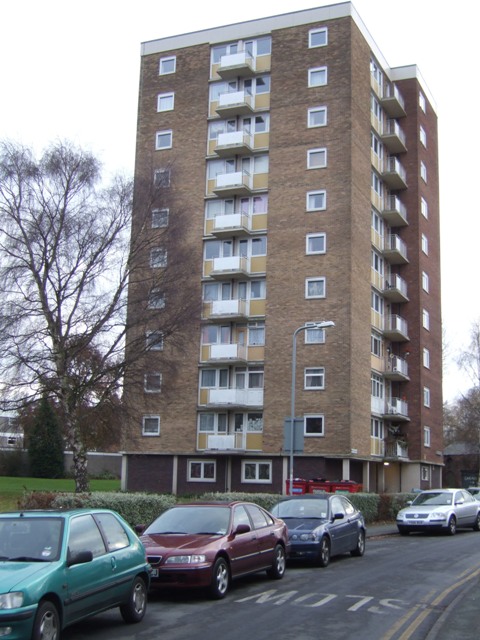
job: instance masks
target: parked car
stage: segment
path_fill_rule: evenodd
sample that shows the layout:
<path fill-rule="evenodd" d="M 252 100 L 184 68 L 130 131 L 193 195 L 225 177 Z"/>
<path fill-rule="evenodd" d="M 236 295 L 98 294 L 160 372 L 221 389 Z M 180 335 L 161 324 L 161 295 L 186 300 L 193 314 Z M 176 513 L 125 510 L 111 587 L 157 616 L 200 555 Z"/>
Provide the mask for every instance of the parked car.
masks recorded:
<path fill-rule="evenodd" d="M 291 559 L 304 559 L 313 561 L 317 566 L 326 567 L 329 563 L 330 557 L 349 552 L 353 556 L 363 556 L 365 549 L 366 528 L 364 518 L 361 512 L 357 510 L 346 496 L 338 494 L 320 493 L 309 495 L 293 496 L 284 498 L 275 505 L 272 510 L 273 515 L 284 520 L 288 528 L 289 539 L 291 544 L 290 555 Z"/>
<path fill-rule="evenodd" d="M 147 556 L 152 568 L 152 586 L 161 586 L 177 588 L 201 587 L 206 589 L 211 597 L 218 599 L 225 597 L 233 578 L 265 570 L 272 579 L 280 579 L 284 576 L 289 545 L 286 525 L 259 506 L 248 502 L 234 501 L 227 502 L 179 504 L 166 511 L 146 528 L 141 539 L 147 551 Z"/>
<path fill-rule="evenodd" d="M 144 549 L 138 537 L 124 520 L 114 511 L 95 509 L 79 509 L 67 511 L 26 511 L 0 514 L 0 635 L 12 640 L 60 639 L 62 629 L 80 620 L 111 608 L 118 606 L 125 623 L 140 623 L 146 611 L 150 569 Z"/>
<path fill-rule="evenodd" d="M 424 491 L 417 495 L 410 505 L 400 510 L 395 518 L 399 534 L 406 535 L 414 531 L 442 531 L 450 535 L 454 535 L 458 527 L 472 528 L 476 531 L 480 531 L 480 504 L 468 491 L 461 489 L 437 489 Z"/>

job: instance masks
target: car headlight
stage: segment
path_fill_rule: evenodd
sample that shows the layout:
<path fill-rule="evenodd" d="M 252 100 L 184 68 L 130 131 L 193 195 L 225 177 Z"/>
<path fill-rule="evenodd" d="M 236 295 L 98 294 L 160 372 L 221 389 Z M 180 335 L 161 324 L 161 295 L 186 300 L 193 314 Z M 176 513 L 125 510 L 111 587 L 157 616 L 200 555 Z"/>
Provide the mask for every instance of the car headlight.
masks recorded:
<path fill-rule="evenodd" d="M 179 555 L 171 556 L 166 559 L 165 564 L 193 564 L 204 563 L 206 560 L 206 556 L 202 554 L 197 554 L 193 555 Z"/>
<path fill-rule="evenodd" d="M 10 592 L 1 594 L 0 595 L 0 609 L 14 609 L 23 606 L 24 596 L 23 592 Z"/>
<path fill-rule="evenodd" d="M 446 514 L 442 512 L 432 512 L 430 515 L 430 519 L 441 520 L 446 520 Z"/>

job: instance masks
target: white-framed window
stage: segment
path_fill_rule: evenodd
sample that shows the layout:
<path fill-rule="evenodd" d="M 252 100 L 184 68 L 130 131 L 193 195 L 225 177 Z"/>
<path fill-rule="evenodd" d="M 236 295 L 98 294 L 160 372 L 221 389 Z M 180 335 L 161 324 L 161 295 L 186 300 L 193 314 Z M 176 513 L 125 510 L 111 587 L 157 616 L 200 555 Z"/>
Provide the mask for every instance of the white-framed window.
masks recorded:
<path fill-rule="evenodd" d="M 326 233 L 312 233 L 306 236 L 306 255 L 323 254 L 326 252 Z"/>
<path fill-rule="evenodd" d="M 371 418 L 371 437 L 377 440 L 384 441 L 384 425 L 383 421 L 377 418 Z"/>
<path fill-rule="evenodd" d="M 164 291 L 156 288 L 151 290 L 149 295 L 148 306 L 149 309 L 164 309 L 166 304 L 166 300 Z"/>
<path fill-rule="evenodd" d="M 325 367 L 306 367 L 304 370 L 304 390 L 323 390 L 325 387 Z"/>
<path fill-rule="evenodd" d="M 371 266 L 373 270 L 381 276 L 383 276 L 384 270 L 384 261 L 383 257 L 379 255 L 376 251 L 372 250 L 371 253 Z"/>
<path fill-rule="evenodd" d="M 175 73 L 176 69 L 176 56 L 170 56 L 168 57 L 160 58 L 159 65 L 159 75 L 165 75 Z"/>
<path fill-rule="evenodd" d="M 425 235 L 427 234 L 422 233 L 421 238 L 421 242 L 422 252 L 427 255 L 428 255 L 428 237 Z"/>
<path fill-rule="evenodd" d="M 430 317 L 429 313 L 426 309 L 422 309 L 422 325 L 424 329 L 429 330 L 430 330 Z"/>
<path fill-rule="evenodd" d="M 423 348 L 423 365 L 424 367 L 429 369 L 430 367 L 430 352 L 428 348 Z"/>
<path fill-rule="evenodd" d="M 420 176 L 425 183 L 427 182 L 427 168 L 424 162 L 422 161 L 421 160 L 420 167 Z"/>
<path fill-rule="evenodd" d="M 208 432 L 208 433 L 225 434 L 227 431 L 227 414 L 221 413 L 210 413 L 204 412 L 199 414 L 198 419 L 198 431 L 203 433 Z"/>
<path fill-rule="evenodd" d="M 311 278 L 307 278 L 305 282 L 305 296 L 307 299 L 324 298 L 326 297 L 326 277 L 313 277 Z"/>
<path fill-rule="evenodd" d="M 164 333 L 161 331 L 147 331 L 145 335 L 146 341 L 146 349 L 154 351 L 162 351 L 164 348 Z"/>
<path fill-rule="evenodd" d="M 419 105 L 421 109 L 425 114 L 426 112 L 426 100 L 424 94 L 421 92 L 419 92 Z"/>
<path fill-rule="evenodd" d="M 424 432 L 424 446 L 426 447 L 430 447 L 431 445 L 431 432 L 430 427 L 426 426 L 425 425 L 423 430 Z"/>
<path fill-rule="evenodd" d="M 426 272 L 422 272 L 422 287 L 424 291 L 428 293 L 429 291 L 429 277 L 427 273 Z"/>
<path fill-rule="evenodd" d="M 317 191 L 313 191 L 307 192 L 306 197 L 306 205 L 307 211 L 320 211 L 326 209 L 326 201 L 327 197 L 326 190 L 319 190 Z"/>
<path fill-rule="evenodd" d="M 157 112 L 161 112 L 170 111 L 174 109 L 174 97 L 175 95 L 173 91 L 168 93 L 158 94 L 157 99 Z"/>
<path fill-rule="evenodd" d="M 378 374 L 372 373 L 371 376 L 371 396 L 375 398 L 384 399 L 384 381 L 382 377 Z"/>
<path fill-rule="evenodd" d="M 150 257 L 150 268 L 162 268 L 167 266 L 167 250 L 163 247 L 157 247 L 152 249 L 151 248 Z"/>
<path fill-rule="evenodd" d="M 272 480 L 272 465 L 271 461 L 265 461 L 243 460 L 242 463 L 242 483 L 254 483 L 271 484 Z"/>
<path fill-rule="evenodd" d="M 427 147 L 427 137 L 426 132 L 423 126 L 420 126 L 419 131 L 419 137 L 420 141 L 425 148 Z"/>
<path fill-rule="evenodd" d="M 157 151 L 158 150 L 168 149 L 172 148 L 173 140 L 173 134 L 172 130 L 163 130 L 165 131 L 160 131 L 156 133 L 156 143 L 155 147 Z"/>
<path fill-rule="evenodd" d="M 371 295 L 371 307 L 374 311 L 383 316 L 384 312 L 384 300 L 376 291 L 372 290 Z"/>
<path fill-rule="evenodd" d="M 305 333 L 305 344 L 325 344 L 325 339 L 326 333 L 324 329 L 312 327 L 305 330 L 304 335 Z"/>
<path fill-rule="evenodd" d="M 228 369 L 222 369 L 206 368 L 200 370 L 200 388 L 227 388 L 228 386 L 229 375 Z"/>
<path fill-rule="evenodd" d="M 321 106 L 319 107 L 313 107 L 308 109 L 307 124 L 309 128 L 322 127 L 327 125 L 327 106 Z"/>
<path fill-rule="evenodd" d="M 421 205 L 420 210 L 421 208 L 421 213 L 427 220 L 429 215 L 428 208 L 428 204 L 425 198 L 423 197 L 421 197 Z"/>
<path fill-rule="evenodd" d="M 317 149 L 312 149 L 307 151 L 307 168 L 310 169 L 323 168 L 327 166 L 327 148 L 319 148 Z"/>
<path fill-rule="evenodd" d="M 156 187 L 170 187 L 171 177 L 171 173 L 170 169 L 157 169 L 154 174 L 154 183 Z"/>
<path fill-rule="evenodd" d="M 384 155 L 384 148 L 383 144 L 377 136 L 372 132 L 371 135 L 371 148 L 373 153 L 380 159 L 382 159 Z"/>
<path fill-rule="evenodd" d="M 324 415 L 320 414 L 310 414 L 304 416 L 304 435 L 307 437 L 317 437 L 325 435 L 324 428 L 325 430 L 325 424 Z"/>
<path fill-rule="evenodd" d="M 308 70 L 308 87 L 311 88 L 328 85 L 327 84 L 328 75 L 327 70 L 327 66 L 312 68 Z"/>
<path fill-rule="evenodd" d="M 381 179 L 376 173 L 372 171 L 372 174 L 371 179 L 372 177 L 371 185 L 372 189 L 380 198 L 383 197 L 383 183 Z"/>
<path fill-rule="evenodd" d="M 383 357 L 383 344 L 381 336 L 379 334 L 372 332 L 371 337 L 371 353 L 377 357 Z"/>
<path fill-rule="evenodd" d="M 422 466 L 421 469 L 421 480 L 423 481 L 427 481 L 427 483 L 430 479 L 430 467 L 428 466 Z"/>
<path fill-rule="evenodd" d="M 195 482 L 215 482 L 216 478 L 216 460 L 188 460 L 188 481 Z"/>
<path fill-rule="evenodd" d="M 160 415 L 144 415 L 142 419 L 142 436 L 160 436 Z"/>
<path fill-rule="evenodd" d="M 309 48 L 313 48 L 325 46 L 328 44 L 328 27 L 323 27 L 321 28 L 317 28 L 309 30 Z"/>
<path fill-rule="evenodd" d="M 169 208 L 164 208 L 162 209 L 156 209 L 152 210 L 152 228 L 163 228 L 168 226 L 169 214 Z"/>
<path fill-rule="evenodd" d="M 430 403 L 431 399 L 430 394 L 430 388 L 425 386 L 423 389 L 423 403 L 425 407 L 430 407 Z"/>
<path fill-rule="evenodd" d="M 262 321 L 257 323 L 248 323 L 248 346 L 263 346 L 265 343 L 265 325 Z"/>
<path fill-rule="evenodd" d="M 144 373 L 144 391 L 147 393 L 160 393 L 162 381 L 162 377 L 161 373 L 155 372 Z"/>

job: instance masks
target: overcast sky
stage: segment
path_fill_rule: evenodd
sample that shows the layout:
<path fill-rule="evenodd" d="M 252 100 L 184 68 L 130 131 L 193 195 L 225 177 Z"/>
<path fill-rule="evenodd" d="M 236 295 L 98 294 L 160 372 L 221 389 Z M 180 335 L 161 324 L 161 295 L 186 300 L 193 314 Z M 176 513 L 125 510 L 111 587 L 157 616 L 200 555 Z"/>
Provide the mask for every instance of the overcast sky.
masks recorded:
<path fill-rule="evenodd" d="M 1 97 L 0 102 L 0 137 L 19 141 L 40 150 L 54 139 L 68 139 L 95 153 L 108 173 L 133 173 L 141 42 L 192 31 L 335 3 L 322 0 L 243 0 L 237 3 L 217 0 L 170 3 L 159 0 L 2 0 L 0 24 Z M 480 317 L 480 299 L 478 281 L 479 197 L 471 188 L 478 178 L 475 140 L 480 141 L 479 126 L 472 115 L 478 95 L 478 79 L 474 70 L 480 59 L 478 28 L 480 13 L 479 0 L 460 0 L 448 4 L 432 0 L 354 0 L 354 5 L 390 66 L 417 64 L 435 100 L 439 119 L 441 204 L 443 318 L 447 350 L 447 364 L 444 374 L 444 397 L 449 401 L 472 386 L 472 382 L 459 372 L 454 363 L 455 356 L 470 343 L 471 324 Z"/>

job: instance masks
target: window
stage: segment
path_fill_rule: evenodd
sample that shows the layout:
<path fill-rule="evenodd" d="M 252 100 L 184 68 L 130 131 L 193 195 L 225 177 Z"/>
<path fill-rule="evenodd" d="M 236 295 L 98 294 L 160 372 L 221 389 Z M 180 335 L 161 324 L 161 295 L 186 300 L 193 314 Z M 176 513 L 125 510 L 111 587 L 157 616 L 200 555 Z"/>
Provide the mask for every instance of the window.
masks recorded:
<path fill-rule="evenodd" d="M 161 390 L 161 385 L 162 377 L 160 373 L 146 373 L 144 376 L 144 391 L 148 393 L 159 393 Z"/>
<path fill-rule="evenodd" d="M 152 289 L 149 296 L 148 307 L 150 309 L 164 309 L 166 302 L 165 297 L 165 293 L 158 289 Z"/>
<path fill-rule="evenodd" d="M 174 109 L 174 94 L 172 91 L 171 93 L 159 94 L 157 97 L 157 112 L 169 111 Z"/>
<path fill-rule="evenodd" d="M 371 418 L 371 437 L 380 440 L 384 441 L 384 426 L 383 421 L 377 418 Z"/>
<path fill-rule="evenodd" d="M 146 333 L 146 346 L 147 350 L 159 351 L 163 350 L 164 346 L 164 335 L 162 331 L 150 331 Z"/>
<path fill-rule="evenodd" d="M 384 149 L 383 145 L 377 136 L 372 132 L 371 135 L 371 148 L 373 153 L 380 159 L 382 159 L 384 154 Z"/>
<path fill-rule="evenodd" d="M 379 334 L 373 333 L 371 335 L 371 353 L 377 357 L 382 357 L 383 353 L 382 344 L 382 340 Z"/>
<path fill-rule="evenodd" d="M 312 191 L 307 193 L 306 198 L 306 205 L 307 211 L 318 211 L 326 209 L 326 190 L 320 190 L 318 191 Z"/>
<path fill-rule="evenodd" d="M 325 344 L 325 330 L 318 328 L 309 328 L 305 330 L 305 344 Z"/>
<path fill-rule="evenodd" d="M 308 117 L 307 122 L 309 128 L 326 126 L 327 122 L 327 107 L 323 106 L 324 107 L 316 107 L 308 109 Z"/>
<path fill-rule="evenodd" d="M 163 227 L 168 227 L 168 219 L 169 209 L 154 209 L 152 212 L 152 229 L 160 229 Z"/>
<path fill-rule="evenodd" d="M 150 253 L 150 268 L 161 268 L 167 266 L 167 250 L 164 248 L 153 248 Z"/>
<path fill-rule="evenodd" d="M 318 254 L 322 254 L 326 252 L 326 233 L 306 234 L 306 251 L 307 255 Z"/>
<path fill-rule="evenodd" d="M 152 415 L 143 416 L 143 421 L 142 434 L 145 436 L 155 436 L 160 435 L 160 416 Z"/>
<path fill-rule="evenodd" d="M 129 538 L 124 528 L 113 514 L 107 513 L 100 513 L 95 516 L 95 519 L 105 534 L 107 542 L 107 547 L 109 552 L 114 551 L 128 547 L 130 544 Z"/>
<path fill-rule="evenodd" d="M 421 240 L 422 252 L 428 255 L 428 239 L 426 235 L 422 233 Z"/>
<path fill-rule="evenodd" d="M 423 216 L 427 219 L 428 219 L 428 204 L 424 197 L 421 197 L 421 212 Z"/>
<path fill-rule="evenodd" d="M 382 297 L 376 292 L 372 290 L 371 295 L 371 306 L 374 311 L 381 315 L 383 315 L 384 311 L 384 301 Z"/>
<path fill-rule="evenodd" d="M 198 420 L 198 428 L 200 432 L 209 432 L 216 433 L 225 434 L 227 430 L 227 414 L 205 413 L 200 413 Z"/>
<path fill-rule="evenodd" d="M 430 477 L 430 468 L 427 466 L 422 466 L 421 469 L 421 480 L 424 481 L 429 481 Z"/>
<path fill-rule="evenodd" d="M 308 87 L 314 87 L 325 86 L 327 83 L 327 67 L 323 67 L 313 68 L 308 70 Z"/>
<path fill-rule="evenodd" d="M 377 398 L 384 399 L 384 382 L 383 378 L 379 375 L 372 373 L 371 376 L 371 395 L 373 398 Z"/>
<path fill-rule="evenodd" d="M 309 31 L 309 48 L 313 48 L 317 47 L 326 46 L 328 43 L 328 30 L 325 26 L 324 28 L 313 29 Z"/>
<path fill-rule="evenodd" d="M 372 180 L 371 185 L 372 189 L 379 198 L 383 197 L 383 183 L 379 176 L 374 172 L 372 172 Z"/>
<path fill-rule="evenodd" d="M 427 138 L 425 129 L 421 126 L 420 125 L 419 134 L 420 141 L 425 148 L 427 147 Z"/>
<path fill-rule="evenodd" d="M 170 169 L 159 169 L 155 171 L 154 178 L 154 183 L 156 187 L 170 187 Z"/>
<path fill-rule="evenodd" d="M 325 388 L 325 369 L 322 367 L 313 368 L 308 366 L 304 371 L 304 390 L 317 390 Z"/>
<path fill-rule="evenodd" d="M 384 261 L 382 257 L 375 251 L 372 250 L 371 255 L 371 266 L 373 270 L 381 276 L 383 276 L 384 270 Z"/>
<path fill-rule="evenodd" d="M 171 130 L 167 130 L 163 131 L 157 132 L 156 137 L 156 150 L 160 150 L 167 149 L 171 148 L 172 146 L 173 135 Z"/>
<path fill-rule="evenodd" d="M 265 327 L 263 323 L 257 323 L 253 324 L 248 324 L 248 346 L 263 346 L 265 343 Z"/>
<path fill-rule="evenodd" d="M 428 293 L 429 291 L 429 277 L 427 273 L 426 272 L 422 272 L 422 287 L 424 291 Z"/>
<path fill-rule="evenodd" d="M 424 387 L 423 392 L 423 398 L 424 402 L 423 403 L 425 407 L 430 407 L 430 390 L 428 387 Z"/>
<path fill-rule="evenodd" d="M 323 277 L 316 278 L 307 278 L 305 285 L 305 296 L 307 299 L 316 298 L 324 298 L 326 294 L 326 279 Z"/>
<path fill-rule="evenodd" d="M 216 462 L 213 460 L 199 460 L 201 461 L 190 460 L 188 463 L 188 481 L 198 482 L 202 481 L 213 482 L 216 480 Z"/>
<path fill-rule="evenodd" d="M 304 436 L 324 436 L 324 416 L 320 414 L 316 415 L 304 415 Z"/>
<path fill-rule="evenodd" d="M 91 515 L 82 515 L 71 520 L 68 543 L 68 547 L 70 554 L 75 554 L 87 549 L 91 551 L 94 558 L 104 555 L 106 551 L 104 542 L 98 526 Z"/>
<path fill-rule="evenodd" d="M 324 147 L 319 149 L 312 149 L 307 151 L 307 168 L 311 169 L 318 168 L 322 168 L 327 166 L 327 151 Z"/>
<path fill-rule="evenodd" d="M 422 324 L 424 329 L 428 330 L 430 329 L 429 316 L 429 312 L 425 309 L 423 309 L 422 314 Z"/>
<path fill-rule="evenodd" d="M 419 92 L 419 105 L 421 109 L 425 114 L 426 112 L 426 101 L 425 97 L 422 92 Z"/>
<path fill-rule="evenodd" d="M 424 367 L 429 369 L 430 367 L 430 353 L 428 349 L 427 348 L 423 348 L 423 365 Z"/>
<path fill-rule="evenodd" d="M 420 176 L 426 184 L 427 180 L 427 168 L 424 162 L 422 161 L 420 164 Z"/>
<path fill-rule="evenodd" d="M 160 58 L 159 71 L 159 75 L 163 75 L 175 73 L 176 69 L 176 59 L 175 55 L 170 57 Z"/>
<path fill-rule="evenodd" d="M 254 482 L 266 484 L 272 482 L 272 463 L 263 461 L 252 461 L 244 460 L 242 463 L 242 482 L 247 483 L 252 483 Z"/>

